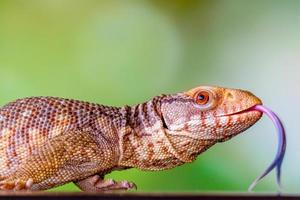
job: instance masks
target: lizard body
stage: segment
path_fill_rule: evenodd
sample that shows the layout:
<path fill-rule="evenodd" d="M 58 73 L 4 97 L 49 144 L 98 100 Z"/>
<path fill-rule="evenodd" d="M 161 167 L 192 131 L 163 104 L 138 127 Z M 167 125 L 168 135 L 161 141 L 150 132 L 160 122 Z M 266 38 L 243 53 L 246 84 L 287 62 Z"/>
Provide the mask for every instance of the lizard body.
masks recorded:
<path fill-rule="evenodd" d="M 44 190 L 73 181 L 81 190 L 90 191 L 104 191 L 135 188 L 134 183 L 123 181 L 103 180 L 104 175 L 113 170 L 125 169 L 133 167 L 145 170 L 160 170 L 172 168 L 194 160 L 197 156 L 216 143 L 227 140 L 250 127 L 262 116 L 261 112 L 248 109 L 262 102 L 250 92 L 240 90 L 216 87 L 203 86 L 184 92 L 171 95 L 160 95 L 144 103 L 133 106 L 113 107 L 75 100 L 51 97 L 34 97 L 17 100 L 4 106 L 0 110 L 0 188 L 4 190 Z"/>

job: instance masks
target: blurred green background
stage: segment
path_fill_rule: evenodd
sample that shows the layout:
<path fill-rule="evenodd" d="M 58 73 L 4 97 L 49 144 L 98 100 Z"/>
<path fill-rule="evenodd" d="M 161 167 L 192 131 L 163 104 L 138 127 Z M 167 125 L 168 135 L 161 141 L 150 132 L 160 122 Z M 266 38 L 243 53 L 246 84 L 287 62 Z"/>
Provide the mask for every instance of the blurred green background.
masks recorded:
<path fill-rule="evenodd" d="M 0 0 L 0 101 L 1 105 L 20 97 L 46 95 L 73 98 L 115 106 L 130 105 L 145 101 L 156 95 L 163 93 L 174 93 L 192 88 L 198 85 L 217 85 L 250 90 L 281 116 L 285 123 L 288 135 L 288 144 L 286 157 L 283 166 L 283 185 L 286 192 L 293 193 L 299 192 L 300 180 L 300 163 L 299 159 L 300 145 L 299 125 L 300 101 L 299 85 L 300 79 L 300 1 L 238 0 L 208 0 L 204 1 L 183 0 L 161 1 L 154 0 L 110 1 L 84 0 Z M 265 117 L 246 132 L 225 143 L 217 144 L 199 157 L 196 162 L 165 171 L 157 172 L 144 172 L 134 169 L 112 173 L 108 176 L 118 180 L 127 179 L 136 183 L 139 191 L 246 191 L 253 179 L 263 171 L 272 160 L 276 152 L 277 138 L 272 123 Z M 276 186 L 273 172 L 257 186 L 256 191 L 275 191 Z M 66 191 L 78 191 L 72 183 L 53 190 Z"/>

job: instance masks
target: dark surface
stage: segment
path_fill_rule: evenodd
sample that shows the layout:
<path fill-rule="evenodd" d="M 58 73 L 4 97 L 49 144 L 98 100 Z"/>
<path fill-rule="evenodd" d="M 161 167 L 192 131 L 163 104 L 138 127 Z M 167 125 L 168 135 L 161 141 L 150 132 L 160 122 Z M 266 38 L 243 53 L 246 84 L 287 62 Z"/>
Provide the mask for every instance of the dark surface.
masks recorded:
<path fill-rule="evenodd" d="M 95 200 L 99 199 L 104 200 L 104 199 L 111 200 L 127 200 L 131 199 L 133 200 L 142 199 L 140 200 L 163 199 L 171 200 L 176 199 L 199 199 L 203 200 L 222 199 L 229 200 L 246 199 L 248 200 L 253 199 L 253 200 L 257 199 L 261 200 L 265 199 L 269 200 L 274 199 L 278 200 L 289 199 L 289 200 L 294 199 L 300 199 L 300 196 L 292 195 L 286 195 L 280 196 L 275 194 L 239 193 L 224 193 L 216 194 L 210 193 L 212 194 L 200 193 L 122 193 L 108 194 L 86 193 L 80 193 L 82 192 L 74 193 L 70 193 L 36 192 L 32 193 L 26 192 L 28 193 L 0 193 L 0 199 L 10 200 L 14 200 L 14 199 L 18 200 L 22 199 L 29 200 L 37 200 L 41 199 L 46 200 L 58 200 L 63 199 L 69 200 L 67 199 L 74 200 Z"/>

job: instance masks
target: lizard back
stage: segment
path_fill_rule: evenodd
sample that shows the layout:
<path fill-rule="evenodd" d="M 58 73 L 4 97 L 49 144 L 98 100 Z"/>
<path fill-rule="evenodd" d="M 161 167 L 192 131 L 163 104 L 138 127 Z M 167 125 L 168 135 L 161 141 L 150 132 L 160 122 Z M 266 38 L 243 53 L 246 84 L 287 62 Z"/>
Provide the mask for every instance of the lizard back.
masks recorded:
<path fill-rule="evenodd" d="M 93 127 L 93 122 L 95 117 L 106 113 L 105 111 L 111 110 L 111 107 L 75 100 L 52 97 L 31 97 L 29 98 L 19 99 L 0 108 L 0 180 L 3 179 L 16 171 L 19 165 L 27 159 L 34 151 L 48 140 L 69 130 L 79 130 L 86 125 L 89 127 Z"/>

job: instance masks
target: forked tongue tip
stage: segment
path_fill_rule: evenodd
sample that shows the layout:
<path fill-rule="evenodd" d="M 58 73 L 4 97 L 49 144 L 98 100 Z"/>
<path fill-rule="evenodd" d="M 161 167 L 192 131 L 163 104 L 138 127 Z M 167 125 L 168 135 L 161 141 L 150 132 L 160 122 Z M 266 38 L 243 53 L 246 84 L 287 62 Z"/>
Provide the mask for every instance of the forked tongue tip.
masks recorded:
<path fill-rule="evenodd" d="M 276 114 L 269 109 L 264 106 L 260 105 L 255 105 L 257 106 L 252 107 L 252 110 L 255 110 L 263 112 L 265 114 L 271 119 L 275 126 L 277 130 L 278 134 L 278 144 L 277 153 L 275 157 L 275 158 L 270 165 L 261 175 L 257 177 L 249 187 L 247 191 L 252 192 L 254 188 L 260 180 L 264 178 L 270 172 L 276 167 L 277 171 L 276 176 L 278 192 L 280 193 L 282 192 L 282 188 L 280 180 L 281 176 L 281 167 L 285 152 L 286 146 L 286 137 L 284 128 L 282 123 Z"/>

